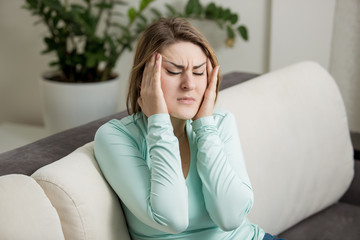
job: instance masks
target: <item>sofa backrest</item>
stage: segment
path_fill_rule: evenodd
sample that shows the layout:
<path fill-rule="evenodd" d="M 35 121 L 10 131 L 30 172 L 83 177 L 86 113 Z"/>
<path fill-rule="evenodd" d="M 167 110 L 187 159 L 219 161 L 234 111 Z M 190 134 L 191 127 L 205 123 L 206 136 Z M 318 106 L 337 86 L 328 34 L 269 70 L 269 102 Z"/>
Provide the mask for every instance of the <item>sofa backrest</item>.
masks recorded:
<path fill-rule="evenodd" d="M 254 190 L 255 200 L 254 206 L 250 214 L 250 220 L 272 233 L 279 233 L 303 219 L 323 209 L 337 201 L 347 189 L 353 176 L 353 154 L 344 104 L 337 86 L 333 78 L 318 64 L 311 62 L 302 62 L 264 75 L 224 90 L 219 93 L 217 107 L 227 109 L 235 115 L 249 175 Z"/>

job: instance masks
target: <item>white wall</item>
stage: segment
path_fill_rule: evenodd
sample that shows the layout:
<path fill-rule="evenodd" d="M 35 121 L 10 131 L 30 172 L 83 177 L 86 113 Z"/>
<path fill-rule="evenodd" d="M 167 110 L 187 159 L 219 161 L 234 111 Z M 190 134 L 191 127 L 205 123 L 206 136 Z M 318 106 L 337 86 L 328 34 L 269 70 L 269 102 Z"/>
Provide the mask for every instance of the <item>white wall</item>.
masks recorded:
<path fill-rule="evenodd" d="M 312 60 L 317 62 L 327 69 L 329 69 L 331 46 L 331 42 L 333 31 L 333 21 L 336 1 L 334 0 L 273 0 L 271 10 L 270 51 L 269 70 L 277 69 L 293 63 L 305 60 Z"/>
<path fill-rule="evenodd" d="M 338 0 L 336 8 L 334 31 L 330 67 L 330 72 L 337 82 L 344 99 L 348 117 L 350 129 L 353 131 L 360 132 L 360 53 L 360 0 Z"/>
<path fill-rule="evenodd" d="M 0 1 L 0 122 L 5 120 L 32 123 L 42 123 L 39 92 L 37 82 L 42 71 L 47 68 L 47 64 L 48 56 L 40 56 L 39 52 L 43 49 L 42 38 L 44 28 L 40 26 L 34 26 L 34 20 L 27 11 L 20 8 L 24 2 L 23 0 L 14 0 L 10 1 Z"/>

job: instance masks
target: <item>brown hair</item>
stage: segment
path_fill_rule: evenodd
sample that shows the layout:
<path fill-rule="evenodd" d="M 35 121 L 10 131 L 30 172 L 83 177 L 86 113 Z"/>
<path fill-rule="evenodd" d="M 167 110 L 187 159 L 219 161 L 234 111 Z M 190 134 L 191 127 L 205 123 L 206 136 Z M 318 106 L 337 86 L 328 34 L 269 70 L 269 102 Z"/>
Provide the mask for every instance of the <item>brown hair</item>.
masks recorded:
<path fill-rule="evenodd" d="M 160 19 L 148 27 L 142 34 L 137 45 L 135 53 L 133 65 L 129 80 L 129 86 L 127 98 L 127 110 L 129 114 L 140 112 L 141 109 L 137 101 L 140 96 L 140 89 L 142 77 L 146 62 L 150 59 L 153 53 L 159 52 L 167 46 L 182 41 L 190 42 L 200 47 L 211 62 L 214 68 L 218 63 L 213 50 L 203 35 L 186 20 L 181 18 L 160 18 Z M 218 95 L 219 86 L 221 81 L 220 74 L 218 74 L 217 93 Z"/>

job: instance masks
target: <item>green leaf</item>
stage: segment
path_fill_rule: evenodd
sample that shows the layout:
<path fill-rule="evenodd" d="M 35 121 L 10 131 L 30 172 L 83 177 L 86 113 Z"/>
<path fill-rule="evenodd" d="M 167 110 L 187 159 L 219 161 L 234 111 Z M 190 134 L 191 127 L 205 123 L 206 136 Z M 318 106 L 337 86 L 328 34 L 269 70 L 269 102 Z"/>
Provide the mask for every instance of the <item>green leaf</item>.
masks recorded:
<path fill-rule="evenodd" d="M 195 10 L 195 15 L 199 17 L 202 13 L 203 9 L 202 5 L 201 5 L 199 0 L 196 1 L 197 3 Z"/>
<path fill-rule="evenodd" d="M 142 11 L 153 1 L 155 0 L 141 0 L 140 5 L 140 11 Z"/>
<path fill-rule="evenodd" d="M 205 9 L 205 17 L 209 19 L 214 19 L 218 18 L 218 10 L 215 4 L 214 3 L 210 3 Z"/>
<path fill-rule="evenodd" d="M 217 8 L 218 19 L 223 19 L 224 9 L 220 6 L 218 7 Z"/>
<path fill-rule="evenodd" d="M 238 15 L 236 14 L 232 14 L 230 17 L 230 21 L 232 25 L 233 23 L 233 25 L 237 23 L 238 19 Z"/>
<path fill-rule="evenodd" d="M 60 65 L 61 64 L 57 61 L 50 61 L 49 64 L 50 67 L 52 67 Z"/>
<path fill-rule="evenodd" d="M 103 52 L 87 52 L 86 54 L 85 52 L 86 62 L 86 66 L 89 68 L 95 67 L 98 63 L 99 62 L 106 60 L 106 57 Z M 81 63 L 82 60 L 83 59 L 74 57 L 74 60 L 77 60 L 78 63 Z"/>
<path fill-rule="evenodd" d="M 49 22 L 51 18 L 52 12 L 50 9 L 49 11 L 47 11 L 44 15 L 45 22 Z"/>
<path fill-rule="evenodd" d="M 129 29 L 125 26 L 119 23 L 115 22 L 116 23 L 111 23 L 111 26 L 116 27 L 122 30 L 122 31 L 127 33 L 128 35 L 129 33 Z"/>
<path fill-rule="evenodd" d="M 214 21 L 217 23 L 218 27 L 222 30 L 224 29 L 224 25 L 223 21 L 218 20 Z"/>
<path fill-rule="evenodd" d="M 153 8 L 150 9 L 150 10 L 156 17 L 160 18 L 162 15 L 157 9 Z"/>
<path fill-rule="evenodd" d="M 53 16 L 52 20 L 52 24 L 54 28 L 56 28 L 58 23 L 60 19 L 56 14 L 55 16 Z"/>
<path fill-rule="evenodd" d="M 193 14 L 197 16 L 200 16 L 202 12 L 202 6 L 199 0 L 189 0 L 185 8 L 185 14 L 189 16 Z"/>
<path fill-rule="evenodd" d="M 230 9 L 225 9 L 222 13 L 222 19 L 226 21 L 230 20 L 231 14 Z"/>
<path fill-rule="evenodd" d="M 47 53 L 53 51 L 57 49 L 58 45 L 53 38 L 47 37 L 46 37 L 43 39 L 47 47 L 47 49 L 41 52 L 44 53 L 42 54 Z"/>
<path fill-rule="evenodd" d="M 145 30 L 146 26 L 146 25 L 139 23 L 137 23 L 137 27 L 136 31 L 138 34 Z"/>
<path fill-rule="evenodd" d="M 36 0 L 26 0 L 26 2 L 25 7 L 29 9 L 36 9 L 38 6 L 38 1 Z"/>
<path fill-rule="evenodd" d="M 137 15 L 137 13 L 134 7 L 131 7 L 128 11 L 128 15 L 130 23 L 132 23 L 135 19 Z"/>
<path fill-rule="evenodd" d="M 107 58 L 103 52 L 98 52 L 96 55 L 97 60 L 98 62 L 105 61 Z"/>
<path fill-rule="evenodd" d="M 71 29 L 75 35 L 82 35 L 86 32 L 86 35 L 90 35 L 92 38 L 95 34 L 95 25 L 93 24 L 94 20 L 93 18 L 88 11 L 84 11 L 84 12 L 77 8 L 72 8 L 71 11 L 71 15 L 73 19 L 69 21 Z"/>
<path fill-rule="evenodd" d="M 117 5 L 128 5 L 128 3 L 123 1 L 114 1 L 113 3 Z"/>
<path fill-rule="evenodd" d="M 140 14 L 138 15 L 140 19 L 141 19 L 144 24 L 147 24 L 147 19 L 143 16 L 145 15 Z"/>
<path fill-rule="evenodd" d="M 176 10 L 170 5 L 169 4 L 165 4 L 165 6 L 169 11 L 171 14 L 171 15 L 176 16 L 177 14 Z"/>
<path fill-rule="evenodd" d="M 94 67 L 96 64 L 96 57 L 93 55 L 88 55 L 86 59 L 86 66 L 89 68 Z"/>
<path fill-rule="evenodd" d="M 110 3 L 100 2 L 102 3 L 96 3 L 94 6 L 100 9 L 112 9 L 113 7 L 114 6 Z"/>
<path fill-rule="evenodd" d="M 62 6 L 59 0 L 42 0 L 43 5 L 45 8 L 45 6 L 57 11 L 64 11 L 65 9 L 66 8 Z"/>
<path fill-rule="evenodd" d="M 227 26 L 227 32 L 228 38 L 234 39 L 235 37 L 235 33 L 233 29 L 229 26 Z"/>
<path fill-rule="evenodd" d="M 116 46 L 113 39 L 111 37 L 107 36 L 105 38 L 105 42 L 109 44 L 110 49 L 115 50 L 116 48 Z"/>
<path fill-rule="evenodd" d="M 70 6 L 72 10 L 80 12 L 84 12 L 85 10 L 86 9 L 82 6 L 78 4 L 71 4 Z"/>
<path fill-rule="evenodd" d="M 193 0 L 189 0 L 185 8 L 185 14 L 189 16 L 193 14 L 194 10 L 194 2 Z"/>
<path fill-rule="evenodd" d="M 241 37 L 246 41 L 248 41 L 248 33 L 247 28 L 243 25 L 242 25 L 237 28 L 237 29 Z"/>

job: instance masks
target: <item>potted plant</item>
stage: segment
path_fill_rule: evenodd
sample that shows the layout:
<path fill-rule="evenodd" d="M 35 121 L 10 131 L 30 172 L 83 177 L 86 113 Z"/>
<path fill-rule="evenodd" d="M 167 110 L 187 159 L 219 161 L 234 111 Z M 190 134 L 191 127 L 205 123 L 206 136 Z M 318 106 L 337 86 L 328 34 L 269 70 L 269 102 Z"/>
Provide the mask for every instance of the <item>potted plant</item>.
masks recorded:
<path fill-rule="evenodd" d="M 132 50 L 133 45 L 140 33 L 153 21 L 165 15 L 149 4 L 155 0 L 139 0 L 138 7 L 127 6 L 126 2 L 111 0 L 89 0 L 75 1 L 71 3 L 67 0 L 26 0 L 24 8 L 41 19 L 39 21 L 47 27 L 48 32 L 44 39 L 46 47 L 42 54 L 55 53 L 55 60 L 48 63 L 53 70 L 43 75 L 42 87 L 44 99 L 44 119 L 47 126 L 54 132 L 78 125 L 116 112 L 119 86 L 118 73 L 114 72 L 116 62 L 126 50 Z M 238 16 L 227 9 L 210 2 L 205 8 L 198 0 L 188 0 L 184 11 L 178 11 L 171 4 L 166 4 L 167 16 L 178 16 L 203 20 L 215 21 L 220 28 L 226 29 L 227 37 L 227 45 L 232 46 L 237 31 L 243 39 L 247 40 L 247 30 L 245 26 L 237 26 Z"/>

